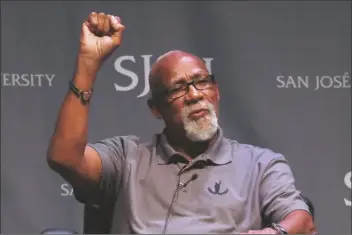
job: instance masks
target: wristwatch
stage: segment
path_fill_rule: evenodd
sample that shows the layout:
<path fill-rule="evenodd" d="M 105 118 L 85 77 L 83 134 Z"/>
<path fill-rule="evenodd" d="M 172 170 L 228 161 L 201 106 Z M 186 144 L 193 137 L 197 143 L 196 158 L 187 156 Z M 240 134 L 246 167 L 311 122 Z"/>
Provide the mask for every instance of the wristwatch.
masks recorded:
<path fill-rule="evenodd" d="M 72 80 L 70 80 L 69 83 L 70 88 L 78 98 L 80 98 L 83 104 L 85 104 L 89 102 L 91 98 L 93 93 L 93 89 L 87 90 L 89 91 L 84 91 L 78 88 L 73 84 Z"/>
<path fill-rule="evenodd" d="M 281 224 L 272 223 L 269 227 L 273 229 L 279 234 L 288 234 L 287 230 L 280 225 Z"/>

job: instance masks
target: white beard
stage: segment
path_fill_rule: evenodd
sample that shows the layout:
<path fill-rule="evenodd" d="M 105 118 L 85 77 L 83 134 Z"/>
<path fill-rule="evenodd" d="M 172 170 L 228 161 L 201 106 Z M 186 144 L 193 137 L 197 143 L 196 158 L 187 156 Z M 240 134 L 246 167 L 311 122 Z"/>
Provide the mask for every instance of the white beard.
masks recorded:
<path fill-rule="evenodd" d="M 211 139 L 217 131 L 218 127 L 218 120 L 216 115 L 215 110 L 212 104 L 206 101 L 201 101 L 194 105 L 185 107 L 181 112 L 181 116 L 184 126 L 186 132 L 186 136 L 192 141 L 206 141 Z M 209 113 L 205 116 L 197 119 L 193 119 L 189 118 L 189 115 L 194 109 L 204 108 L 209 110 Z"/>

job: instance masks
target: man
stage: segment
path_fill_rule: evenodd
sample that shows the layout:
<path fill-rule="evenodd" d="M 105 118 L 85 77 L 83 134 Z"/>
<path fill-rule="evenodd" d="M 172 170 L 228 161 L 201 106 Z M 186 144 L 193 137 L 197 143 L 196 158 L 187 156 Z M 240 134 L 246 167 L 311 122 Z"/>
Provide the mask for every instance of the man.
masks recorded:
<path fill-rule="evenodd" d="M 218 88 L 213 76 L 209 74 L 203 61 L 194 55 L 180 51 L 172 51 L 160 57 L 151 70 L 150 77 L 151 97 L 147 103 L 155 117 L 164 120 L 165 128 L 162 134 L 157 134 L 150 143 L 141 143 L 136 136 L 118 136 L 101 140 L 94 144 L 87 144 L 87 134 L 89 103 L 97 73 L 104 59 L 112 53 L 121 44 L 124 27 L 118 17 L 104 14 L 91 13 L 82 26 L 76 70 L 69 89 L 59 113 L 55 131 L 52 137 L 48 151 L 48 164 L 73 186 L 76 198 L 81 202 L 102 206 L 114 206 L 111 233 L 240 233 L 263 234 L 296 233 L 315 233 L 316 230 L 307 206 L 295 188 L 293 175 L 284 157 L 269 150 L 242 144 L 224 137 L 217 120 L 219 111 L 218 105 L 220 97 Z M 271 226 L 262 228 L 264 219 L 273 222 Z"/>

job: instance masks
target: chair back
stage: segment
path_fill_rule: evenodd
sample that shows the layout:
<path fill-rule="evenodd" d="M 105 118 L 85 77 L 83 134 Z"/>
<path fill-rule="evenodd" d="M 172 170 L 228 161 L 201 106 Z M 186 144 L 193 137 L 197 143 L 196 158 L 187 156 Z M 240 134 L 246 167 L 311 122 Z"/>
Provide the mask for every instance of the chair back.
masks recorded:
<path fill-rule="evenodd" d="M 111 229 L 113 213 L 113 206 L 109 207 L 95 207 L 87 205 L 85 205 L 84 208 L 84 220 L 83 233 L 86 234 L 109 234 Z"/>

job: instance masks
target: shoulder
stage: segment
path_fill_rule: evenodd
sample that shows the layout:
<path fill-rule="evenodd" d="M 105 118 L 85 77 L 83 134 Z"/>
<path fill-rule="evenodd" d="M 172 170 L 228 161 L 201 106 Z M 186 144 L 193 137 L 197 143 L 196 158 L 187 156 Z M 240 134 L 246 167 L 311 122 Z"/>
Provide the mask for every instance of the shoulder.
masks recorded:
<path fill-rule="evenodd" d="M 109 137 L 102 139 L 99 140 L 95 142 L 90 142 L 90 145 L 105 145 L 111 147 L 122 147 L 133 146 L 137 146 L 140 141 L 140 138 L 134 135 L 129 135 L 125 136 L 117 136 Z"/>
<path fill-rule="evenodd" d="M 284 158 L 283 154 L 277 152 L 272 149 L 257 146 L 253 145 L 240 143 L 239 146 L 239 151 L 247 154 L 252 158 L 257 161 L 263 162 L 264 163 L 268 163 L 276 159 L 280 159 Z"/>
<path fill-rule="evenodd" d="M 89 146 L 93 148 L 99 152 L 102 151 L 106 151 L 124 155 L 135 148 L 138 147 L 139 141 L 140 143 L 140 138 L 134 135 L 127 135 L 125 136 L 117 136 L 107 137 L 94 142 L 92 141 L 88 143 L 88 147 Z"/>
<path fill-rule="evenodd" d="M 240 162 L 247 163 L 252 165 L 256 165 L 261 168 L 266 168 L 270 165 L 276 162 L 283 162 L 281 161 L 287 162 L 287 161 L 283 154 L 275 151 L 269 148 L 261 147 L 249 144 L 241 143 L 238 142 L 233 140 L 227 139 L 231 144 L 233 147 L 232 149 L 233 153 L 233 157 L 235 161 Z"/>
<path fill-rule="evenodd" d="M 129 156 L 136 156 L 137 151 L 141 151 L 141 149 L 149 148 L 148 147 L 152 144 L 149 142 L 145 142 L 141 140 L 141 138 L 135 135 L 126 135 L 124 136 L 114 136 L 101 139 L 95 142 L 92 142 L 88 144 L 91 148 L 92 147 L 97 150 L 98 149 L 105 149 L 116 154 L 122 155 L 126 157 Z"/>

